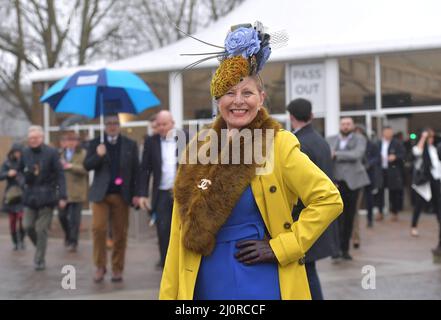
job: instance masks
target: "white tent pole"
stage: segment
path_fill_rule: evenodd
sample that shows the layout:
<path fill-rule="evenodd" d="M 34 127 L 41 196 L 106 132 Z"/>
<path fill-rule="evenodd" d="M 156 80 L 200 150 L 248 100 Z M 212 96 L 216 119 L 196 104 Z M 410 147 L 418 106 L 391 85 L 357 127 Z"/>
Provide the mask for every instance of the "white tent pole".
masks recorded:
<path fill-rule="evenodd" d="M 379 55 L 376 55 L 375 58 L 375 101 L 377 114 L 381 114 L 382 112 L 382 104 L 381 73 L 381 64 Z M 383 125 L 381 116 L 377 116 L 377 135 L 381 133 L 381 130 Z M 387 119 L 386 116 L 385 119 Z"/>
<path fill-rule="evenodd" d="M 291 91 L 291 78 L 290 65 L 289 63 L 285 63 L 285 106 L 287 106 L 290 102 L 291 96 L 292 98 Z M 286 130 L 291 131 L 292 129 L 292 125 L 290 119 L 290 114 L 288 110 L 285 111 L 286 116 L 286 120 L 285 125 Z"/>
<path fill-rule="evenodd" d="M 174 72 L 170 72 L 168 81 L 169 85 L 169 109 L 173 116 L 175 123 L 175 128 L 182 128 L 184 116 L 183 115 L 184 102 L 183 99 L 183 77 L 181 73 Z"/>
<path fill-rule="evenodd" d="M 339 65 L 337 59 L 333 58 L 334 59 L 325 59 L 325 78 L 326 84 L 325 95 L 326 99 L 325 120 L 325 136 L 329 136 L 337 134 L 339 131 L 340 105 L 340 95 L 339 72 Z"/>

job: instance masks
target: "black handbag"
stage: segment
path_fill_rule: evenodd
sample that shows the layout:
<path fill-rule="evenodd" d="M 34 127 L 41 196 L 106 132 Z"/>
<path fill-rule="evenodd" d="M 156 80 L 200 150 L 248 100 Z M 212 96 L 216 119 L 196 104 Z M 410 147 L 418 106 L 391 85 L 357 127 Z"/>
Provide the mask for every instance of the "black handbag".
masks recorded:
<path fill-rule="evenodd" d="M 421 168 L 417 169 L 414 170 L 413 179 L 414 184 L 417 185 L 421 185 L 426 183 L 430 181 L 430 177 L 424 169 L 422 165 Z"/>

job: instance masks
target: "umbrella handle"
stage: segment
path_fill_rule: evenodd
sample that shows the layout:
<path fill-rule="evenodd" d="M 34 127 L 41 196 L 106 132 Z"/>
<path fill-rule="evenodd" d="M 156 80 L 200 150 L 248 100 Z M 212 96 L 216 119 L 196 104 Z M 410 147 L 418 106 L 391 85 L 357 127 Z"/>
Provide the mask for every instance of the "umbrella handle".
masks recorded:
<path fill-rule="evenodd" d="M 100 97 L 99 102 L 100 100 L 100 143 L 103 144 L 104 142 L 104 116 L 103 95 L 102 90 L 100 90 L 99 93 Z"/>
<path fill-rule="evenodd" d="M 100 143 L 103 144 L 104 142 L 104 116 L 102 113 L 100 116 Z"/>

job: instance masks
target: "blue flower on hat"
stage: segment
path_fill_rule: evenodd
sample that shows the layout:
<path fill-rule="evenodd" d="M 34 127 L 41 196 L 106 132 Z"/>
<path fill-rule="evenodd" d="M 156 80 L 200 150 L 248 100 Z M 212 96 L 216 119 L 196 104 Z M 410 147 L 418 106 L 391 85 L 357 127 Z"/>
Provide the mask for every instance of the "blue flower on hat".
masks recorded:
<path fill-rule="evenodd" d="M 255 29 L 251 28 L 241 27 L 229 33 L 225 41 L 225 46 L 228 57 L 236 56 L 241 55 L 246 58 L 247 58 L 257 53 L 260 49 L 260 41 L 258 37 L 258 33 Z"/>

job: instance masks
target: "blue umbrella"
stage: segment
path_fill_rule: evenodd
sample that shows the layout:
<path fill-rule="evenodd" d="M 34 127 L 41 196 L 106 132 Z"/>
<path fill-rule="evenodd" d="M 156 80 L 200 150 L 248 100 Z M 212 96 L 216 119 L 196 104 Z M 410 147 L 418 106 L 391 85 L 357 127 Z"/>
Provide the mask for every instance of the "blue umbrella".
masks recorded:
<path fill-rule="evenodd" d="M 120 113 L 127 113 L 138 114 L 149 108 L 156 106 L 160 104 L 159 100 L 144 81 L 136 75 L 130 72 L 105 69 L 98 70 L 84 70 L 77 72 L 71 76 L 61 79 L 48 89 L 48 91 L 40 98 L 40 102 L 47 103 L 53 108 L 55 112 L 72 113 L 81 115 L 91 118 L 101 117 L 101 142 L 103 142 L 103 116 L 106 115 Z"/>

